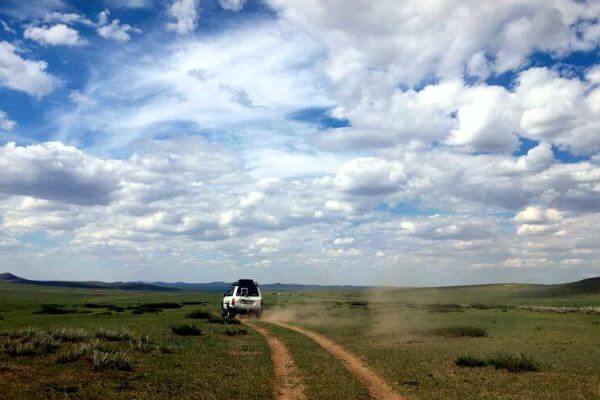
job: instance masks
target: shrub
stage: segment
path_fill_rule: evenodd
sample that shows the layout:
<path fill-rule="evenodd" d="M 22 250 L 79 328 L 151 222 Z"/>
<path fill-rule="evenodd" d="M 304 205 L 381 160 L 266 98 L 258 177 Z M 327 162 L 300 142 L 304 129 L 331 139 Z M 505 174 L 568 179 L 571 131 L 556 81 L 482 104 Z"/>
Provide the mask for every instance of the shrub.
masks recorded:
<path fill-rule="evenodd" d="M 200 310 L 196 310 L 198 311 L 189 312 L 191 313 L 186 314 L 186 318 L 195 319 L 208 319 L 212 317 L 211 313 L 206 311 Z"/>
<path fill-rule="evenodd" d="M 349 301 L 348 304 L 352 307 L 356 308 L 361 307 L 366 307 L 370 304 L 366 301 Z"/>
<path fill-rule="evenodd" d="M 60 328 L 58 329 L 54 329 L 50 331 L 50 335 L 55 339 L 64 342 L 68 342 L 75 343 L 89 341 L 92 337 L 89 333 L 82 329 L 68 328 Z"/>
<path fill-rule="evenodd" d="M 202 301 L 184 301 L 180 304 L 185 305 L 198 305 L 207 304 L 210 302 Z"/>
<path fill-rule="evenodd" d="M 179 325 L 177 326 L 173 326 L 172 329 L 173 333 L 174 333 L 181 336 L 197 336 L 201 334 L 201 329 L 194 325 Z"/>
<path fill-rule="evenodd" d="M 241 321 L 235 318 L 226 318 L 219 316 L 211 316 L 208 320 L 209 323 L 221 324 L 236 325 L 240 325 Z"/>
<path fill-rule="evenodd" d="M 438 303 L 434 304 L 430 304 L 425 306 L 429 311 L 434 312 L 453 312 L 462 311 L 462 306 L 458 304 L 448 303 Z"/>
<path fill-rule="evenodd" d="M 483 367 L 487 365 L 487 364 L 486 360 L 481 359 L 468 355 L 463 355 L 458 357 L 455 361 L 455 363 L 457 366 L 474 368 L 472 367 Z"/>
<path fill-rule="evenodd" d="M 134 308 L 132 312 L 132 314 L 139 315 L 146 313 L 157 313 L 162 311 L 162 309 L 158 308 Z"/>
<path fill-rule="evenodd" d="M 442 336 L 453 337 L 482 337 L 487 336 L 487 332 L 481 328 L 470 326 L 456 326 L 452 327 L 447 327 L 439 328 L 431 330 L 431 333 Z"/>
<path fill-rule="evenodd" d="M 135 336 L 129 331 L 123 328 L 116 330 L 112 330 L 102 328 L 95 333 L 95 337 L 99 339 L 103 339 L 109 341 L 130 341 L 135 339 Z"/>
<path fill-rule="evenodd" d="M 242 328 L 243 329 L 226 329 L 228 330 L 224 331 L 224 334 L 231 337 L 247 335 L 248 333 L 248 331 L 247 330 Z"/>
<path fill-rule="evenodd" d="M 101 303 L 85 303 L 83 307 L 97 309 L 102 309 L 102 308 L 113 311 L 120 312 L 124 311 L 125 309 L 124 307 L 113 305 L 115 304 Z"/>
<path fill-rule="evenodd" d="M 178 303 L 170 302 L 160 302 L 156 303 L 144 303 L 139 305 L 138 308 L 165 309 L 177 309 L 182 307 L 182 304 Z"/>
<path fill-rule="evenodd" d="M 45 305 L 41 305 L 41 309 L 38 313 L 40 314 L 44 314 L 59 315 L 77 313 L 77 310 L 64 308 L 64 306 L 55 304 L 43 304 Z"/>
<path fill-rule="evenodd" d="M 522 354 L 519 356 L 508 354 L 500 354 L 495 356 L 488 359 L 488 364 L 493 366 L 497 369 L 505 369 L 510 372 L 539 371 L 539 363 L 529 356 Z"/>
<path fill-rule="evenodd" d="M 536 371 L 540 370 L 539 363 L 529 356 L 522 354 L 519 356 L 508 354 L 499 354 L 492 357 L 482 359 L 468 355 L 462 355 L 455 360 L 455 365 L 462 367 L 477 367 L 492 366 L 497 369 L 505 369 L 511 372 Z"/>
<path fill-rule="evenodd" d="M 101 351 L 94 351 L 92 355 L 92 360 L 93 370 L 97 371 L 106 370 L 111 370 L 132 371 L 132 365 L 130 357 L 126 354 L 122 352 L 109 353 Z"/>

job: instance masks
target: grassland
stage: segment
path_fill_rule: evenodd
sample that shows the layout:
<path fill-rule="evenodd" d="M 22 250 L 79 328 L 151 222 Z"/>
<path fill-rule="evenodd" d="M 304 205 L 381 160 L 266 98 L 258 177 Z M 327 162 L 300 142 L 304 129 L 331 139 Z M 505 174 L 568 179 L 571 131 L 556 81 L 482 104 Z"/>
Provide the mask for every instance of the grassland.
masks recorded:
<path fill-rule="evenodd" d="M 447 289 L 359 290 L 265 293 L 269 308 L 264 325 L 287 346 L 303 376 L 307 397 L 312 399 L 369 398 L 360 382 L 347 371 L 339 361 L 303 335 L 268 323 L 269 319 L 287 321 L 324 334 L 361 358 L 399 393 L 413 399 L 529 399 L 600 398 L 600 314 L 581 307 L 600 307 L 600 294 L 592 291 L 548 291 L 547 287 L 531 285 L 496 285 Z M 269 399 L 273 392 L 273 369 L 264 338 L 249 328 L 215 318 L 220 298 L 219 294 L 182 292 L 167 293 L 57 288 L 0 283 L 0 391 L 3 399 L 82 398 L 90 399 L 169 398 L 198 399 Z M 517 368 L 519 362 L 531 362 L 534 372 Z M 181 325 L 190 325 L 200 330 L 185 328 L 178 334 Z M 39 311 L 51 304 L 50 315 Z"/>

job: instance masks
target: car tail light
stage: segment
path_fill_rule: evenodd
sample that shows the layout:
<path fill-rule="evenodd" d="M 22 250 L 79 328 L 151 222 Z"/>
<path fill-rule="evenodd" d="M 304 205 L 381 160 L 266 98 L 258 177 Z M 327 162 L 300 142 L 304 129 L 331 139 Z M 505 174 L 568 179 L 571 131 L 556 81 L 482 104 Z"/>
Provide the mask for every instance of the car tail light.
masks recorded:
<path fill-rule="evenodd" d="M 233 298 L 231 304 L 231 305 L 235 306 L 235 298 Z"/>

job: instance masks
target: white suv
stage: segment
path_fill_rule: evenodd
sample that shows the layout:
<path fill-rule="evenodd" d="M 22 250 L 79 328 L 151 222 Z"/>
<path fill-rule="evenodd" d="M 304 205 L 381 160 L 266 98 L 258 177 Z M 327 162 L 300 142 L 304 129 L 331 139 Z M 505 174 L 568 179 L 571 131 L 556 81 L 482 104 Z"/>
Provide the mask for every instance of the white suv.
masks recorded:
<path fill-rule="evenodd" d="M 222 305 L 222 316 L 227 317 L 233 317 L 238 314 L 251 314 L 259 317 L 262 313 L 262 296 L 258 284 L 252 280 L 248 279 L 241 279 L 232 283 L 231 287 L 224 294 Z"/>

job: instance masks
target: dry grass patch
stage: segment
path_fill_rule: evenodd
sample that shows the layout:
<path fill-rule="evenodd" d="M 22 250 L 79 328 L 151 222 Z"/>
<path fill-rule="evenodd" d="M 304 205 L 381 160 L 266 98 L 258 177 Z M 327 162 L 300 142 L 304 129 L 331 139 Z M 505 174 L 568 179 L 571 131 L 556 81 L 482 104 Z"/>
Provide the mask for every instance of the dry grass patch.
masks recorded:
<path fill-rule="evenodd" d="M 116 352 L 110 353 L 102 351 L 94 351 L 92 355 L 92 363 L 94 371 L 113 370 L 128 371 L 132 371 L 132 366 L 131 357 L 125 353 L 121 352 Z"/>

